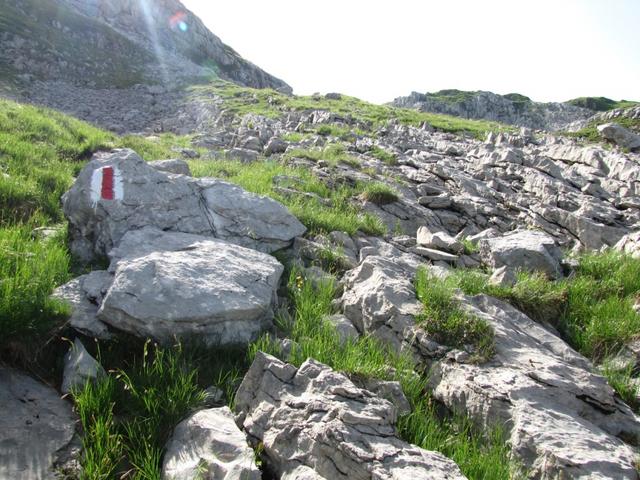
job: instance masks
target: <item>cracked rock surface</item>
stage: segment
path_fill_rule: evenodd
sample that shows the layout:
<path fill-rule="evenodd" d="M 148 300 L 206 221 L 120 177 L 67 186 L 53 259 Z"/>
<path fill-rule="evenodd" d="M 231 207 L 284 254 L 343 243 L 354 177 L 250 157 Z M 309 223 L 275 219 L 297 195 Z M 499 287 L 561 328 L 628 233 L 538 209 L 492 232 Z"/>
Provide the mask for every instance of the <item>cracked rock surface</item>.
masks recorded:
<path fill-rule="evenodd" d="M 183 338 L 195 336 L 210 344 L 230 345 L 246 344 L 272 326 L 273 305 L 283 266 L 272 256 L 220 240 L 177 232 L 166 232 L 148 227 L 126 233 L 117 248 L 110 252 L 111 262 L 108 271 L 94 271 L 90 275 L 100 278 L 99 293 L 91 293 L 90 277 L 85 275 L 58 289 L 58 298 L 70 298 L 73 309 L 72 318 L 81 318 L 85 321 L 81 326 L 109 325 L 134 335 L 164 343 L 171 341 L 174 337 Z M 84 332 L 90 334 L 92 329 L 84 328 Z"/>
<path fill-rule="evenodd" d="M 165 450 L 162 472 L 162 480 L 259 480 L 263 477 L 255 462 L 253 450 L 249 447 L 245 436 L 235 424 L 233 413 L 227 406 L 220 408 L 213 408 L 199 411 L 191 415 L 176 426 Z"/>
<path fill-rule="evenodd" d="M 63 209 L 69 221 L 70 249 L 80 259 L 86 261 L 105 255 L 118 244 L 126 232 L 150 226 L 163 230 L 196 234 L 217 238 L 246 247 L 268 252 L 287 246 L 293 238 L 304 233 L 305 227 L 281 204 L 271 199 L 250 193 L 237 186 L 220 180 L 208 178 L 195 179 L 181 175 L 174 175 L 159 171 L 149 165 L 132 150 L 122 149 L 106 154 L 96 154 L 80 173 L 75 183 L 63 198 Z M 121 199 L 117 194 L 111 199 L 105 198 L 100 183 L 100 172 L 106 168 L 112 168 L 115 183 L 121 182 Z"/>
<path fill-rule="evenodd" d="M 397 410 L 391 403 L 378 397 L 366 390 L 356 387 L 347 377 L 312 359 L 307 360 L 298 369 L 269 355 L 258 352 L 235 397 L 241 425 L 253 441 L 262 442 L 269 465 L 279 478 L 338 479 L 465 479 L 455 463 L 438 453 L 423 450 L 399 439 L 395 427 Z"/>

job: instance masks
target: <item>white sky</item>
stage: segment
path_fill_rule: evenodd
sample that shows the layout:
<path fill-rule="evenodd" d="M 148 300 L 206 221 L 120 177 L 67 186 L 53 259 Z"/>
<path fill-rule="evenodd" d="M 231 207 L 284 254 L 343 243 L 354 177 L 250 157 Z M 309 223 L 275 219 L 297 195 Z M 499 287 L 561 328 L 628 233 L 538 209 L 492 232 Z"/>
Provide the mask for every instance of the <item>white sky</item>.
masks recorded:
<path fill-rule="evenodd" d="M 414 91 L 424 92 L 450 88 L 466 90 L 487 90 L 502 94 L 518 92 L 538 101 L 562 101 L 581 96 L 605 96 L 615 99 L 640 100 L 640 0 L 386 0 L 327 0 L 311 2 L 303 0 L 182 0 L 183 4 L 200 17 L 210 30 L 247 59 L 290 84 L 296 94 L 338 92 L 381 103 Z"/>

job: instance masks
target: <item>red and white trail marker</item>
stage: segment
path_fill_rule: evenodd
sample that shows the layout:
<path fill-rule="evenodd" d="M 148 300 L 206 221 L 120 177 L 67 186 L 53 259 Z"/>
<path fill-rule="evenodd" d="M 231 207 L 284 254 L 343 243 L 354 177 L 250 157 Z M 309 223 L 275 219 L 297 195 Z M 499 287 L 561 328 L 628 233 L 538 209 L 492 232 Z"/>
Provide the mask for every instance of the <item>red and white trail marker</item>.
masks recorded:
<path fill-rule="evenodd" d="M 109 166 L 105 166 L 94 171 L 92 175 L 91 186 L 91 200 L 95 207 L 99 201 L 107 201 L 122 200 L 123 194 L 122 182 L 119 170 L 115 167 Z"/>

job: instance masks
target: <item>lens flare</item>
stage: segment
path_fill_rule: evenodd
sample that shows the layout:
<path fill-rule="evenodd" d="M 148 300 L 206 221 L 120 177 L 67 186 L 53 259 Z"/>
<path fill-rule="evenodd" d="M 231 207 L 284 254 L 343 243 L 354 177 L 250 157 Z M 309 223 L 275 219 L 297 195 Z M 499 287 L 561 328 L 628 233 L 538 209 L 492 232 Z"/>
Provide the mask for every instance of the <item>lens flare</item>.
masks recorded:
<path fill-rule="evenodd" d="M 179 11 L 170 17 L 169 21 L 169 25 L 172 30 L 179 30 L 185 33 L 188 29 L 187 18 L 187 14 L 183 11 Z"/>

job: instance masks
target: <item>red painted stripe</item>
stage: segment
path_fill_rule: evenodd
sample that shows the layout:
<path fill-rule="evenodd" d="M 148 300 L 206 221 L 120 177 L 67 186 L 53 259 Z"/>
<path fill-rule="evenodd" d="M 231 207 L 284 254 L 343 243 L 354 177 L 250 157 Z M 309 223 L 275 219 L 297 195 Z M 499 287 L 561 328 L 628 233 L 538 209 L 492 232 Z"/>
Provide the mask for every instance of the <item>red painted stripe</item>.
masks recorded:
<path fill-rule="evenodd" d="M 102 169 L 102 182 L 101 195 L 102 199 L 113 200 L 114 196 L 114 172 L 112 167 L 109 166 Z"/>

